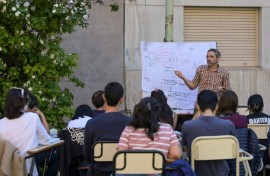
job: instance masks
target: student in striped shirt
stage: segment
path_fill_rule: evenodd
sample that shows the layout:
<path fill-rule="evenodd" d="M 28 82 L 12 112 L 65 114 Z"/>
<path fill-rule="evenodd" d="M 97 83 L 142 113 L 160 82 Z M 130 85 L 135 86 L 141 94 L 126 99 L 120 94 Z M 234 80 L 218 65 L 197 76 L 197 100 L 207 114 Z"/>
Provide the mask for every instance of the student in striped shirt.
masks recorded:
<path fill-rule="evenodd" d="M 117 150 L 136 149 L 142 149 L 157 150 L 162 152 L 167 159 L 175 160 L 180 159 L 182 154 L 178 140 L 174 133 L 171 125 L 164 123 L 158 122 L 158 117 L 160 113 L 160 107 L 156 99 L 150 97 L 146 97 L 141 100 L 134 108 L 133 118 L 129 124 L 124 130 L 121 135 L 118 145 Z"/>

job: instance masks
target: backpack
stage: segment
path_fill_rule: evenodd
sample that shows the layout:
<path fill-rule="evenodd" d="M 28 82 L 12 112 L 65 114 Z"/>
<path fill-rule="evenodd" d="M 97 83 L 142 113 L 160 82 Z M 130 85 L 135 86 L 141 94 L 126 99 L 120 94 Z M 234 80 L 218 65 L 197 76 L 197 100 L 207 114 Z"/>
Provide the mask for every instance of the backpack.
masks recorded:
<path fill-rule="evenodd" d="M 165 172 L 165 176 L 196 176 L 195 172 L 193 170 L 189 164 L 189 163 L 184 160 L 177 160 L 173 162 L 166 167 Z"/>

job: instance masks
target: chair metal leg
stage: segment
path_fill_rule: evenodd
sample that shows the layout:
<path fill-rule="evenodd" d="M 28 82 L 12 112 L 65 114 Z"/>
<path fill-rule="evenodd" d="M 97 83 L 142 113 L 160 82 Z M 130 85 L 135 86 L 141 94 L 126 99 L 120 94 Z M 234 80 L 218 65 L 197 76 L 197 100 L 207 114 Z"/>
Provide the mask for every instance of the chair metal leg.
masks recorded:
<path fill-rule="evenodd" d="M 248 160 L 243 160 L 243 162 L 242 160 L 245 172 L 245 176 L 252 176 L 251 170 L 249 165 Z M 241 152 L 240 156 L 244 156 L 243 152 L 242 154 Z"/>
<path fill-rule="evenodd" d="M 53 149 L 50 151 L 49 158 L 48 156 L 48 152 L 46 155 L 44 164 L 42 176 L 45 176 L 47 170 L 47 166 L 51 158 L 52 154 L 54 150 Z"/>
<path fill-rule="evenodd" d="M 245 161 L 243 161 L 244 170 L 245 172 L 245 176 L 248 176 L 248 173 Z"/>
<path fill-rule="evenodd" d="M 247 160 L 243 162 L 245 163 L 245 164 L 244 168 L 245 166 L 246 175 L 251 176 L 252 176 L 251 170 L 249 164 Z"/>
<path fill-rule="evenodd" d="M 31 164 L 30 173 L 29 175 L 32 176 L 33 174 L 34 167 L 35 163 L 35 160 L 36 156 L 33 156 Z"/>

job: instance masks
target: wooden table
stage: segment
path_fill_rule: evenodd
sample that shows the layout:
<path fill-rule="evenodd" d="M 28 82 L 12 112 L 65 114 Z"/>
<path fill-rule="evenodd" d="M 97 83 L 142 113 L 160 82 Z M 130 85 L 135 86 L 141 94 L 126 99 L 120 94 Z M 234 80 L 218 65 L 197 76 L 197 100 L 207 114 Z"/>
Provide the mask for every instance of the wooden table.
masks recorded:
<path fill-rule="evenodd" d="M 44 176 L 46 172 L 46 167 L 50 159 L 55 148 L 60 146 L 60 145 L 64 144 L 64 140 L 59 140 L 54 142 L 49 145 L 40 145 L 36 148 L 28 150 L 27 153 L 30 154 L 30 155 L 25 158 L 28 158 L 33 157 L 32 164 L 31 162 L 30 176 L 32 176 L 35 162 L 36 155 L 44 151 L 50 151 L 48 156 L 48 154 L 47 153 L 45 160 L 43 168 L 43 173 L 42 175 Z"/>

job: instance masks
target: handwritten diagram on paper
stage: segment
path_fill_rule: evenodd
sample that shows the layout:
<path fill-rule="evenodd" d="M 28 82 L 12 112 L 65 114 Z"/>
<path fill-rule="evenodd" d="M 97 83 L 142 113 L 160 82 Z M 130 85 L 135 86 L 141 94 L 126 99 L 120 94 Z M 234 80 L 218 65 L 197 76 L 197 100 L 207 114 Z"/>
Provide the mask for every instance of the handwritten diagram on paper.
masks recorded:
<path fill-rule="evenodd" d="M 206 54 L 208 49 L 212 48 L 216 48 L 216 42 L 198 42 L 192 43 L 170 42 L 141 42 L 142 76 L 142 91 L 146 94 L 157 88 L 163 90 L 168 99 L 168 102 L 171 108 L 184 109 L 193 109 L 197 94 L 197 90 L 190 90 L 181 79 L 176 76 L 174 72 L 176 70 L 181 70 L 187 79 L 192 80 L 196 72 L 196 68 L 200 65 L 206 65 Z"/>

